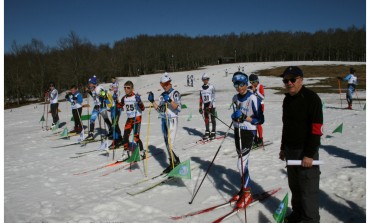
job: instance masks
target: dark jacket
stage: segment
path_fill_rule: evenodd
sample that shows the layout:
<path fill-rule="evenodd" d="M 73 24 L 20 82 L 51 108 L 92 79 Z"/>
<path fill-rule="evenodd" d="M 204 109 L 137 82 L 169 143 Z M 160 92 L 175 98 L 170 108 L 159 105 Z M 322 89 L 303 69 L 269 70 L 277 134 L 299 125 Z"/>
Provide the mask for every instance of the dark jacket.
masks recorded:
<path fill-rule="evenodd" d="M 312 158 L 317 151 L 320 145 L 320 138 L 322 134 L 323 119 L 322 104 L 321 100 L 317 94 L 303 86 L 301 89 L 296 95 L 292 96 L 288 93 L 286 95 L 283 102 L 283 119 L 282 144 L 281 148 L 283 151 L 285 147 L 298 148 L 303 148 L 303 155 L 307 157 Z"/>

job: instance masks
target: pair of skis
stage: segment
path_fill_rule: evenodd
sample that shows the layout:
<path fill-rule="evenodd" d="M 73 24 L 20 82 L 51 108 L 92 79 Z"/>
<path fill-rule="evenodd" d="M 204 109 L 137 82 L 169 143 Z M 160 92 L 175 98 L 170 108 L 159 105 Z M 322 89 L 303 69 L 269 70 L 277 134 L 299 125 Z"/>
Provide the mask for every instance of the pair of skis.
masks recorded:
<path fill-rule="evenodd" d="M 259 202 L 264 200 L 274 195 L 281 190 L 281 188 L 277 188 L 275 189 L 274 189 L 257 194 L 253 195 L 253 199 L 251 203 L 246 207 L 242 208 L 233 207 L 231 211 L 215 220 L 214 223 L 222 222 L 222 221 L 227 219 L 235 215 L 240 211 L 245 210 L 245 209 L 254 205 Z M 237 201 L 228 201 L 223 203 L 216 205 L 197 211 L 191 212 L 187 214 L 176 216 L 171 217 L 172 220 L 176 220 L 183 219 L 194 216 L 206 213 L 229 206 L 232 206 Z"/>

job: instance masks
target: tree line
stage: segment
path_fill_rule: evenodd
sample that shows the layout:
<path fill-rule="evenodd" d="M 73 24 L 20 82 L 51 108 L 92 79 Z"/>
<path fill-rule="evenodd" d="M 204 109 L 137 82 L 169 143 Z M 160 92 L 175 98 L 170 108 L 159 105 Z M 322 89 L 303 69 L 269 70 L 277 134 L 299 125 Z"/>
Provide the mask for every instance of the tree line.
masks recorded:
<path fill-rule="evenodd" d="M 305 61 L 310 60 L 347 61 L 366 61 L 366 28 L 351 27 L 347 29 L 335 29 L 321 30 L 314 33 L 304 32 L 288 32 L 274 31 L 255 33 L 243 33 L 237 34 L 233 33 L 222 35 L 189 37 L 185 35 L 141 35 L 130 38 L 124 38 L 116 42 L 111 46 L 107 44 L 94 45 L 89 40 L 79 37 L 73 30 L 65 37 L 59 40 L 56 47 L 48 47 L 40 40 L 32 39 L 30 43 L 19 45 L 14 40 L 10 52 L 6 52 L 4 56 L 4 76 L 5 84 L 4 94 L 5 104 L 11 102 L 21 103 L 30 98 L 43 98 L 43 94 L 50 81 L 55 82 L 57 88 L 61 90 L 69 88 L 71 84 L 86 85 L 88 78 L 95 74 L 101 82 L 109 81 L 111 77 L 120 76 L 136 76 L 167 71 L 171 72 L 196 69 L 202 66 L 233 62 Z"/>

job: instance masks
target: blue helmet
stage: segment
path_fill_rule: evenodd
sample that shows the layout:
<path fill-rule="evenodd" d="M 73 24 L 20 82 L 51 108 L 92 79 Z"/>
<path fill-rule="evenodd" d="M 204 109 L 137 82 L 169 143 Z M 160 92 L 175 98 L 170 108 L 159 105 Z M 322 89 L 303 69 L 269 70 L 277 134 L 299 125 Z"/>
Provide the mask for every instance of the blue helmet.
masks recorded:
<path fill-rule="evenodd" d="M 248 84 L 248 77 L 245 73 L 241 72 L 235 72 L 232 78 L 232 82 L 235 84 L 237 82 L 241 82 L 246 84 L 247 86 Z"/>
<path fill-rule="evenodd" d="M 93 77 L 89 78 L 89 83 L 91 83 L 95 85 L 97 84 L 97 79 L 95 75 Z"/>

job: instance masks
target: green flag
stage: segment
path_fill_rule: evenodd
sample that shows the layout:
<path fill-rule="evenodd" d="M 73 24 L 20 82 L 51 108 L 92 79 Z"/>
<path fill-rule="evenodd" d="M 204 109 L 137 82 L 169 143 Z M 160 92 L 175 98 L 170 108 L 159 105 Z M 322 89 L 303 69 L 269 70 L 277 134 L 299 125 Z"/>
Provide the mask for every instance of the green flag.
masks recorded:
<path fill-rule="evenodd" d="M 366 104 L 365 102 L 363 109 L 364 110 L 366 110 Z"/>
<path fill-rule="evenodd" d="M 82 115 L 81 117 L 81 121 L 86 120 L 90 120 L 91 115 Z M 73 115 L 71 118 L 71 121 L 74 121 Z"/>
<path fill-rule="evenodd" d="M 191 179 L 191 173 L 190 164 L 190 160 L 186 160 L 177 166 L 170 172 L 169 172 L 167 176 L 170 177 L 176 177 L 188 179 Z"/>
<path fill-rule="evenodd" d="M 335 132 L 342 133 L 343 129 L 343 123 L 339 125 L 332 133 L 337 133 Z"/>
<path fill-rule="evenodd" d="M 63 137 L 67 137 L 68 135 L 68 130 L 66 126 L 60 136 Z"/>
<path fill-rule="evenodd" d="M 44 115 L 43 114 L 39 122 L 44 121 L 45 121 Z"/>
<path fill-rule="evenodd" d="M 126 162 L 136 162 L 140 161 L 140 151 L 139 146 L 137 146 L 130 157 L 130 158 L 127 159 Z"/>
<path fill-rule="evenodd" d="M 186 109 L 187 108 L 186 104 L 182 104 L 181 107 L 181 109 Z"/>
<path fill-rule="evenodd" d="M 282 223 L 284 220 L 288 204 L 288 193 L 287 193 L 283 200 L 280 204 L 279 206 L 273 215 L 273 217 L 276 221 L 278 223 Z"/>
<path fill-rule="evenodd" d="M 190 121 L 192 118 L 192 114 L 191 112 L 187 120 L 188 121 Z"/>

